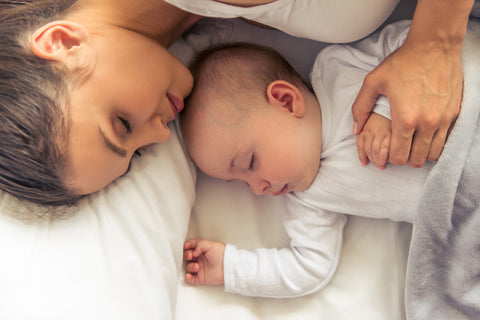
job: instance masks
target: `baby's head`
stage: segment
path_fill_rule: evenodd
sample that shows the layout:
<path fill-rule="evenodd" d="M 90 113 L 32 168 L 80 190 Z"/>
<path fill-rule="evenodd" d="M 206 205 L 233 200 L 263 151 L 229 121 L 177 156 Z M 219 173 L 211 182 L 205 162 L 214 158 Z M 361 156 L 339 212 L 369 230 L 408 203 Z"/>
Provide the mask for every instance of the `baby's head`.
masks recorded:
<path fill-rule="evenodd" d="M 308 187 L 316 175 L 320 164 L 321 146 L 321 116 L 317 100 L 296 72 L 281 55 L 271 49 L 255 45 L 245 44 L 237 44 L 207 51 L 200 55 L 192 67 L 194 78 L 194 89 L 181 116 L 183 136 L 190 155 L 200 170 L 208 175 L 225 180 L 238 180 L 245 181 L 255 194 L 278 195 L 293 191 L 302 191 Z"/>

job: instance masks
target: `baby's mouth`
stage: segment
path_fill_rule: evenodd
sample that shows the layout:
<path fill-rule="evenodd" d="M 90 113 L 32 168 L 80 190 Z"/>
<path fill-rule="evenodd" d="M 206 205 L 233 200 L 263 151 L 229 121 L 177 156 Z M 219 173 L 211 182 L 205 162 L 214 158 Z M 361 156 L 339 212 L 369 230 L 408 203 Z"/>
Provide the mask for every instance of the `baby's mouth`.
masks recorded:
<path fill-rule="evenodd" d="M 285 184 L 281 190 L 274 193 L 272 194 L 275 196 L 283 195 L 289 192 L 289 188 L 288 184 Z"/>

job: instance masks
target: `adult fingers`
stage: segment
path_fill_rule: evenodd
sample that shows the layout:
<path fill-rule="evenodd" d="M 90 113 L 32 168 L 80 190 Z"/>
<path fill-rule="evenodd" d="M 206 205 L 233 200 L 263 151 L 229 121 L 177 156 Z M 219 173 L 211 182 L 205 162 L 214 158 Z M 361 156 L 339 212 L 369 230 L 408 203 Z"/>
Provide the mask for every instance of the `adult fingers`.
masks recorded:
<path fill-rule="evenodd" d="M 431 112 L 418 127 L 415 131 L 412 141 L 409 158 L 407 162 L 409 166 L 416 168 L 422 166 L 426 160 L 432 161 L 436 161 L 439 157 L 443 149 L 450 128 L 453 127 L 456 114 L 452 115 L 448 113 L 440 114 Z"/>
<path fill-rule="evenodd" d="M 394 114 L 392 114 L 392 133 L 390 145 L 391 145 L 389 157 L 389 162 L 393 164 L 400 165 L 406 164 L 409 158 L 411 148 L 412 144 L 412 140 L 414 135 L 416 126 L 412 122 L 406 121 L 399 121 L 403 119 L 395 119 Z"/>
<path fill-rule="evenodd" d="M 443 149 L 449 133 L 453 128 L 455 124 L 457 118 L 460 112 L 461 98 L 454 99 L 453 107 L 447 108 L 451 112 L 444 114 L 443 122 L 435 133 L 432 140 L 429 151 L 427 159 L 430 161 L 434 161 L 438 160 Z"/>
<path fill-rule="evenodd" d="M 435 161 L 439 158 L 442 151 L 448 135 L 449 129 L 448 127 L 442 127 L 437 130 L 437 131 L 433 137 L 432 141 L 428 155 L 427 160 L 431 161 Z"/>
<path fill-rule="evenodd" d="M 421 167 L 427 159 L 432 141 L 434 133 L 430 130 L 425 130 L 420 129 L 416 130 L 413 138 L 409 157 L 407 163 L 410 167 L 416 168 Z"/>
<path fill-rule="evenodd" d="M 365 77 L 361 88 L 352 106 L 352 112 L 354 120 L 353 134 L 358 135 L 362 130 L 364 125 L 367 120 L 376 101 L 381 92 L 379 89 L 380 88 L 380 84 L 376 76 L 376 69 Z"/>

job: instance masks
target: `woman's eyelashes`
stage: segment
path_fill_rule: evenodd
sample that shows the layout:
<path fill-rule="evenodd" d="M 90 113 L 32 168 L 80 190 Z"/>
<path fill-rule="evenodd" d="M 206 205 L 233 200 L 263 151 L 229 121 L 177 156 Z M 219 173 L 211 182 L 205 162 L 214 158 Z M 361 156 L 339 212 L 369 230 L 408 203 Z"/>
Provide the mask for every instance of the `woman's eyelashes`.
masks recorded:
<path fill-rule="evenodd" d="M 120 121 L 122 124 L 125 130 L 125 134 L 131 133 L 131 126 L 130 122 L 126 119 L 122 117 L 118 116 L 117 116 Z"/>
<path fill-rule="evenodd" d="M 128 134 L 132 133 L 132 126 L 130 122 L 130 121 L 123 117 L 117 115 L 116 117 L 118 121 L 114 123 L 115 130 L 119 133 L 121 137 L 123 137 Z M 143 151 L 140 150 L 144 148 L 139 148 L 134 151 L 132 158 L 135 157 L 140 157 L 142 152 Z M 130 163 L 129 166 L 130 168 Z"/>

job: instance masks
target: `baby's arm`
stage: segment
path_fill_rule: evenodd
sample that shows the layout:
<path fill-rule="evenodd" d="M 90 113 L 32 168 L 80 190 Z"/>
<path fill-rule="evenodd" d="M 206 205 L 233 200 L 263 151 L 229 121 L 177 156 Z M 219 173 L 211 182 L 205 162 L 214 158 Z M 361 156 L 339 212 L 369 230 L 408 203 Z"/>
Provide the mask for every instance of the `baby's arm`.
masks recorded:
<path fill-rule="evenodd" d="M 274 249 L 261 248 L 251 251 L 241 250 L 230 244 L 226 247 L 224 259 L 225 291 L 242 295 L 277 298 L 287 298 L 303 296 L 319 291 L 327 285 L 335 273 L 341 253 L 343 227 L 347 218 L 341 214 L 323 212 L 317 208 L 310 207 L 297 200 L 292 199 L 296 196 L 288 195 L 288 210 L 283 221 L 286 232 L 290 239 L 290 246 L 282 249 Z"/>
<path fill-rule="evenodd" d="M 223 262 L 224 258 L 225 244 L 220 242 L 198 239 L 192 239 L 185 242 L 184 247 L 184 259 L 186 262 L 186 271 L 185 280 L 189 283 L 197 285 L 223 285 L 224 281 Z"/>
<path fill-rule="evenodd" d="M 184 259 L 186 263 L 186 274 L 185 278 L 188 283 L 196 285 L 225 285 L 225 291 L 248 296 L 277 297 L 287 298 L 310 294 L 319 290 L 329 283 L 336 269 L 340 257 L 342 240 L 342 231 L 347 218 L 342 214 L 322 213 L 317 208 L 307 207 L 297 201 L 289 201 L 289 208 L 295 212 L 288 212 L 284 221 L 285 229 L 291 240 L 291 248 L 277 249 L 267 249 L 261 248 L 253 251 L 239 250 L 233 245 L 219 242 L 200 239 L 194 239 L 186 241 L 184 247 Z"/>
<path fill-rule="evenodd" d="M 366 166 L 370 161 L 382 170 L 386 168 L 386 163 L 389 156 L 391 133 L 391 120 L 376 113 L 372 113 L 366 123 L 362 132 L 358 135 L 357 142 L 357 149 L 359 158 L 362 165 Z"/>

